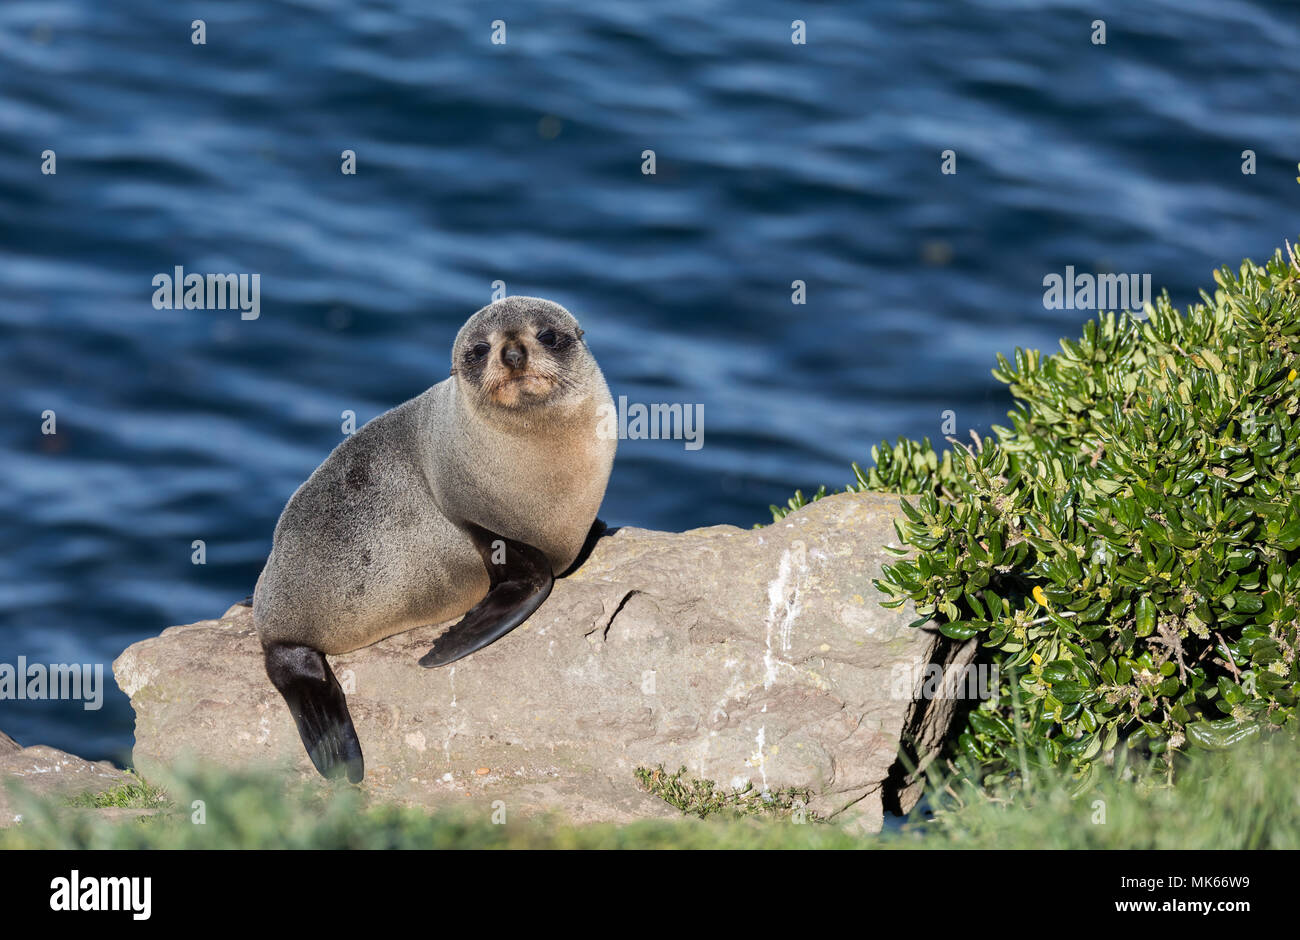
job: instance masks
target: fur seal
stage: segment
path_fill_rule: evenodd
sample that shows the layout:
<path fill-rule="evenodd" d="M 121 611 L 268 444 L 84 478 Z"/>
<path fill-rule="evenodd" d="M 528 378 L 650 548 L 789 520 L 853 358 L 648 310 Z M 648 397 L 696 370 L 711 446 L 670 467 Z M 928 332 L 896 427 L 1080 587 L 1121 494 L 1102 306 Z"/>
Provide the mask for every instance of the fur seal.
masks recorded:
<path fill-rule="evenodd" d="M 613 408 L 609 389 L 574 317 L 560 305 L 533 297 L 510 297 L 478 310 L 460 329 L 453 344 L 451 377 L 369 422 L 340 444 L 290 498 L 275 528 L 272 550 L 253 593 L 253 615 L 271 681 L 283 695 L 314 766 L 327 778 L 345 771 L 354 784 L 363 778 L 363 757 L 342 689 L 325 659 L 413 628 L 464 617 L 438 638 L 420 664 L 427 667 L 449 664 L 499 639 L 527 619 L 549 595 L 556 573 L 564 573 L 605 527 L 597 518 L 618 441 L 597 432 L 605 408 Z"/>

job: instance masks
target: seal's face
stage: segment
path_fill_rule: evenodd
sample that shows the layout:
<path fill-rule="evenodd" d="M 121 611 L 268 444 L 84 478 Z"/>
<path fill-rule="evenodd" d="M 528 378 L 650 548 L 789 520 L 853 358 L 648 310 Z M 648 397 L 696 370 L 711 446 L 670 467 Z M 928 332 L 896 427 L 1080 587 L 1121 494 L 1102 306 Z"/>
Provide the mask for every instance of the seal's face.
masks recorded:
<path fill-rule="evenodd" d="M 561 306 L 536 298 L 512 297 L 483 308 L 467 322 L 458 335 L 453 355 L 453 371 L 465 384 L 476 402 L 508 409 L 525 409 L 554 403 L 578 385 L 573 375 L 579 359 L 586 355 L 577 321 Z"/>

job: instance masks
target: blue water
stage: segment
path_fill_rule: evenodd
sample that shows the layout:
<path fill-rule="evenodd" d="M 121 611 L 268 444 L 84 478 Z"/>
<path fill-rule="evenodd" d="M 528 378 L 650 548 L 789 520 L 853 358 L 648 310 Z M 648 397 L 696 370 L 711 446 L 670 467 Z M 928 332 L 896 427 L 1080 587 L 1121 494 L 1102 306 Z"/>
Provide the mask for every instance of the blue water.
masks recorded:
<path fill-rule="evenodd" d="M 988 373 L 996 351 L 1053 347 L 1088 315 L 1043 307 L 1043 275 L 1064 270 L 1144 272 L 1185 305 L 1220 263 L 1263 257 L 1300 230 L 1300 9 L 1295 2 L 1208 0 L 786 4 L 768 0 L 456 4 L 419 0 L 178 3 L 168 0 L 7 0 L 0 4 L 0 582 L 0 662 L 109 662 L 128 644 L 172 625 L 216 615 L 252 589 L 283 501 L 340 439 L 343 410 L 365 421 L 445 377 L 453 332 L 502 279 L 510 293 L 550 296 L 578 315 L 616 396 L 704 405 L 704 448 L 688 452 L 679 440 L 623 443 L 602 513 L 608 522 L 670 529 L 759 522 L 796 487 L 843 484 L 874 441 L 899 435 L 940 437 L 941 412 L 952 409 L 962 433 L 1001 421 L 1010 399 Z M 97 713 L 73 703 L 0 702 L 0 727 L 21 740 L 119 760 L 131 743 L 132 711 L 115 687 Z M 190 272 L 259 272 L 262 313 L 153 309 L 153 277 L 178 265 Z M 190 43 L 192 17 L 206 16 L 207 45 Z M 807 21 L 807 45 L 790 43 L 794 17 Z M 339 173 L 342 150 L 356 151 L 357 175 Z M 939 173 L 944 149 L 957 151 L 957 175 Z M 657 175 L 641 174 L 642 150 L 656 150 Z M 207 542 L 207 565 L 190 564 L 193 540 Z M 1107 45 L 1088 41 L 1097 18 L 1107 20 Z M 1255 150 L 1258 173 L 1242 175 L 1241 151 Z M 794 279 L 807 282 L 807 304 L 789 302 Z M 57 174 L 39 172 L 43 150 L 56 151 Z M 490 43 L 495 18 L 507 21 L 506 45 Z M 45 410 L 56 412 L 57 435 L 40 433 Z"/>

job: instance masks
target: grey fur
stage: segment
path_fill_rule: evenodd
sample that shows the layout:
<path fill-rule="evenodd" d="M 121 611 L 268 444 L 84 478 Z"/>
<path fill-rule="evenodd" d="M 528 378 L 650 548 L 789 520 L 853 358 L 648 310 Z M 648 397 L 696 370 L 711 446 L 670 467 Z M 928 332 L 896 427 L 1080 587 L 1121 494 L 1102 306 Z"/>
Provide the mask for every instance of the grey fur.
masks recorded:
<path fill-rule="evenodd" d="M 458 618 L 484 597 L 490 583 L 482 560 L 462 526 L 466 521 L 544 551 L 558 575 L 576 558 L 602 501 L 618 441 L 597 431 L 613 403 L 602 373 L 582 340 L 577 321 L 561 306 L 539 298 L 511 297 L 481 309 L 459 330 L 452 352 L 452 376 L 418 396 L 373 419 L 339 445 L 291 497 L 276 526 L 272 551 L 254 592 L 253 615 L 261 641 L 303 644 L 329 654 L 347 652 L 409 629 Z M 555 380 L 544 400 L 521 400 L 509 407 L 493 401 L 488 387 L 502 343 L 528 343 L 528 364 Z M 537 341 L 538 331 L 548 325 L 573 338 L 566 349 L 552 353 Z M 471 365 L 474 342 L 490 344 L 487 364 Z M 526 396 L 503 382 L 501 395 Z"/>

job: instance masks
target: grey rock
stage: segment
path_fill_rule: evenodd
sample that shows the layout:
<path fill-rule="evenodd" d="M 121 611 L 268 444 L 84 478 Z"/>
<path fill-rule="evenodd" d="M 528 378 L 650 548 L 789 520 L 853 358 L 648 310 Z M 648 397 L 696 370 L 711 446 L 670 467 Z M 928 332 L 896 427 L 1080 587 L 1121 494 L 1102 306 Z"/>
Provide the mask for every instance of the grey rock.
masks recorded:
<path fill-rule="evenodd" d="M 0 746 L 0 829 L 20 822 L 22 793 L 45 800 L 59 800 L 87 793 L 100 793 L 134 781 L 130 775 L 107 762 L 91 762 L 48 746 L 17 747 L 11 748 Z"/>
<path fill-rule="evenodd" d="M 12 751 L 22 749 L 20 744 L 0 730 L 0 755 Z"/>
<path fill-rule="evenodd" d="M 899 676 L 915 675 L 928 663 L 964 665 L 974 654 L 974 645 L 952 643 L 930 628 L 910 628 L 911 609 L 885 610 L 872 583 L 889 554 L 899 497 L 880 494 L 844 494 L 823 499 L 764 529 L 717 526 L 677 534 L 624 528 L 601 540 L 579 572 L 558 582 L 551 596 L 529 622 L 495 644 L 450 667 L 427 671 L 416 664 L 445 625 L 417 629 L 330 660 L 345 689 L 366 759 L 365 788 L 378 800 L 428 807 L 461 804 L 491 812 L 496 800 L 509 812 L 557 811 L 580 823 L 677 815 L 677 811 L 637 788 L 634 769 L 660 765 L 734 788 L 809 790 L 811 810 L 869 832 L 880 829 L 884 800 L 907 810 L 920 794 L 898 765 L 900 739 L 910 740 L 923 760 L 947 732 L 955 703 L 950 698 L 917 699 Z M 232 767 L 277 764 L 292 778 L 317 780 L 284 703 L 266 678 L 249 608 L 233 607 L 220 618 L 172 628 L 128 648 L 112 667 L 136 712 L 135 766 L 145 777 L 193 757 Z"/>

